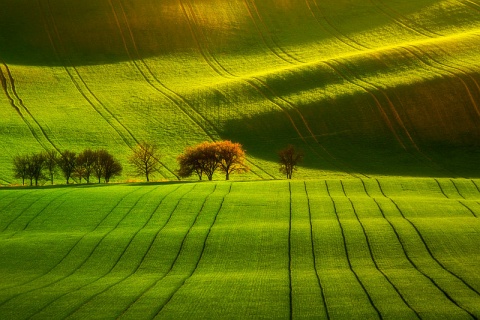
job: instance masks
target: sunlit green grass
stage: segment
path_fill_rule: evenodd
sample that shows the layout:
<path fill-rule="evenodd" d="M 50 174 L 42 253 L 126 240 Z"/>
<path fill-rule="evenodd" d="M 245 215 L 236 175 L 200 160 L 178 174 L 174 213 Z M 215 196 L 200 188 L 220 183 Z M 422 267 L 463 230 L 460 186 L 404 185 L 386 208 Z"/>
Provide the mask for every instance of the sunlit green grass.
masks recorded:
<path fill-rule="evenodd" d="M 106 318 L 231 318 L 309 318 L 349 319 L 353 317 L 366 318 L 454 318 L 480 315 L 480 281 L 478 277 L 479 205 L 478 180 L 454 179 L 362 179 L 259 182 L 160 184 L 139 186 L 129 185 L 27 189 L 19 188 L 0 190 L 0 247 L 2 252 L 0 286 L 0 317 L 9 319 Z"/>

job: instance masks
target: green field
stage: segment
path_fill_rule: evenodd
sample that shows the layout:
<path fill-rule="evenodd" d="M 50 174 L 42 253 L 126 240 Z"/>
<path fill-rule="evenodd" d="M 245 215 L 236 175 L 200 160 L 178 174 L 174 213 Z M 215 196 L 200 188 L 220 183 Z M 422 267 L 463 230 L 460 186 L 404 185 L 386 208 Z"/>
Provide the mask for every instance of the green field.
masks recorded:
<path fill-rule="evenodd" d="M 171 183 L 163 184 L 68 187 L 35 189 L 19 188 L 0 190 L 2 213 L 0 220 L 0 319 L 114 319 L 146 319 L 211 318 L 234 319 L 256 318 L 391 319 L 464 319 L 480 317 L 480 245 L 480 180 L 415 178 L 385 179 L 310 180 L 305 181 Z"/>
<path fill-rule="evenodd" d="M 480 0 L 0 0 L 0 319 L 209 319 L 281 318 L 342 319 L 479 319 L 480 311 Z M 87 148 L 108 150 L 125 165 L 124 173 L 110 185 L 65 185 L 59 174 L 53 186 L 31 188 L 18 186 L 22 181 L 13 178 L 12 157 L 51 149 L 81 151 Z M 189 145 L 224 139 L 241 143 L 246 150 L 250 173 L 233 175 L 229 183 L 219 171 L 212 182 L 178 181 L 176 157 Z M 126 163 L 133 148 L 141 141 L 153 142 L 160 147 L 162 167 L 151 184 L 140 183 Z M 290 182 L 279 172 L 276 152 L 290 144 L 304 150 L 306 158 Z"/>
<path fill-rule="evenodd" d="M 3 0 L 0 15 L 0 76 L 3 92 L 0 96 L 0 182 L 4 184 L 19 183 L 11 175 L 11 158 L 18 153 L 51 149 L 80 151 L 87 147 L 108 149 L 125 163 L 131 148 L 140 140 L 154 141 L 160 145 L 165 166 L 157 180 L 175 180 L 176 158 L 186 147 L 206 140 L 228 139 L 242 143 L 248 152 L 252 170 L 248 179 L 281 178 L 275 163 L 277 150 L 292 142 L 307 153 L 300 178 L 326 178 L 356 174 L 384 176 L 391 175 L 477 177 L 480 158 L 477 146 L 480 139 L 480 52 L 480 3 L 475 0 L 349 0 L 305 1 L 283 0 L 164 0 L 89 0 L 75 3 L 65 0 Z M 135 178 L 127 171 L 117 181 L 128 181 Z"/>

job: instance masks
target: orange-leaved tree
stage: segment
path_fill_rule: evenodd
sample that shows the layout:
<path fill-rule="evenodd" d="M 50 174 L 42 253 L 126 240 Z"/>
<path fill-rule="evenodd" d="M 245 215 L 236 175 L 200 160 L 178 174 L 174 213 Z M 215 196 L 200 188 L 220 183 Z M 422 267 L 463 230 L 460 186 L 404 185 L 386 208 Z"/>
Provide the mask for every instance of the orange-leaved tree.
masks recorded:
<path fill-rule="evenodd" d="M 228 140 L 215 142 L 215 151 L 219 167 L 225 174 L 227 180 L 229 180 L 230 174 L 234 172 L 241 173 L 247 172 L 249 169 L 244 162 L 246 161 L 245 152 L 241 144 L 239 143 L 234 143 Z"/>
<path fill-rule="evenodd" d="M 245 152 L 240 144 L 229 141 L 220 141 L 216 142 L 204 142 L 192 147 L 187 147 L 184 152 L 184 153 L 178 156 L 177 160 L 180 166 L 178 173 L 180 177 L 188 177 L 195 173 L 196 173 L 201 181 L 204 173 L 211 181 L 216 170 L 220 169 L 226 173 L 226 180 L 229 180 L 229 175 L 234 172 L 244 172 L 248 171 L 248 167 L 245 164 Z"/>

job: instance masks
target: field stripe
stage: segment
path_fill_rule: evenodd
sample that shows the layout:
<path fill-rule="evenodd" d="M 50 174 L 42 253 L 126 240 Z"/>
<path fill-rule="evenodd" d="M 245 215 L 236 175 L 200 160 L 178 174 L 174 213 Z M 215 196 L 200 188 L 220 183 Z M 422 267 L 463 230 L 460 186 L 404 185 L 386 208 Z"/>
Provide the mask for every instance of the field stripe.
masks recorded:
<path fill-rule="evenodd" d="M 230 193 L 233 185 L 230 183 L 227 193 L 223 196 L 219 207 L 215 214 L 212 222 L 208 229 L 198 258 L 189 274 L 182 276 L 179 284 L 172 290 L 157 309 L 151 311 L 149 317 L 153 319 L 157 315 L 159 315 L 172 298 L 185 283 L 196 271 L 201 260 L 212 228 L 216 222 L 218 215 L 223 207 L 225 199 Z M 136 299 L 129 304 L 117 318 L 129 318 L 128 313 L 135 308 L 136 304 L 165 279 L 173 270 L 177 262 L 180 257 L 187 239 L 188 234 L 189 234 L 197 221 L 208 199 L 205 199 L 200 210 L 197 214 L 194 221 L 184 236 L 182 242 L 176 255 L 167 271 L 163 273 L 160 277 L 151 283 L 138 295 Z M 216 185 L 215 187 L 214 193 L 216 190 Z"/>
<path fill-rule="evenodd" d="M 22 215 L 27 214 L 29 213 L 29 209 L 38 202 L 42 199 L 48 195 L 48 193 L 47 192 L 43 192 L 43 194 L 39 197 L 33 201 L 24 209 L 12 220 L 8 223 L 6 225 L 0 232 L 1 233 L 5 232 L 9 227 L 19 219 Z"/>
<path fill-rule="evenodd" d="M 0 302 L 0 308 L 8 302 L 21 295 L 40 289 L 45 288 L 67 278 L 74 273 L 79 267 L 78 265 L 59 278 L 53 275 L 55 269 L 57 269 L 72 253 L 74 249 L 78 248 L 83 240 L 87 238 L 87 236 L 94 234 L 102 224 L 128 196 L 142 189 L 138 188 L 134 188 L 132 191 L 124 195 L 97 224 L 91 231 L 82 235 L 56 265 L 46 273 L 24 283 L 13 286 L 9 288 L 15 288 L 16 293 L 12 294 L 12 296 L 5 300 Z M 93 251 L 98 245 L 98 241 L 94 247 L 80 263 L 80 265 L 86 264 L 85 263 L 91 255 Z M 46 279 L 47 283 L 43 283 L 39 280 L 46 277 L 51 274 L 53 279 Z M 40 282 L 36 287 L 34 282 Z"/>
<path fill-rule="evenodd" d="M 439 266 L 446 272 L 458 280 L 469 289 L 474 292 L 478 296 L 480 296 L 480 292 L 479 292 L 458 275 L 447 269 L 443 263 L 438 260 L 430 249 L 425 239 L 411 219 L 408 219 L 404 214 L 397 203 L 391 198 L 386 195 L 378 179 L 375 179 L 380 191 L 384 198 L 388 199 L 396 208 L 399 213 L 404 220 L 413 228 L 421 241 L 424 247 L 434 262 Z M 450 294 L 443 289 L 433 277 L 428 275 L 424 272 L 420 270 L 416 264 L 409 258 L 413 265 L 433 283 L 447 298 L 449 300 L 459 308 L 463 310 L 468 313 L 471 317 L 476 318 L 471 312 L 460 305 L 455 300 Z"/>
<path fill-rule="evenodd" d="M 2 62 L 0 65 L 0 81 L 5 94 L 10 104 L 15 110 L 22 119 L 37 142 L 46 150 L 48 150 L 47 142 L 42 141 L 40 135 L 36 131 L 34 127 L 21 111 L 20 106 L 15 103 L 15 100 L 20 101 L 22 100 L 18 97 L 15 97 L 14 93 L 10 94 L 9 91 L 13 91 L 13 78 L 8 77 L 7 79 L 4 74 L 3 67 L 7 68 L 6 64 Z M 43 136 L 47 139 L 48 143 L 52 142 L 47 138 L 49 137 Z M 39 126 L 38 122 L 34 119 L 33 119 L 35 123 Z M 9 75 L 9 70 L 5 72 Z"/>
<path fill-rule="evenodd" d="M 451 198 L 451 197 L 447 195 L 439 180 L 435 178 L 434 180 L 438 186 L 441 192 L 444 196 L 444 197 L 453 201 L 457 201 L 460 205 L 464 207 L 471 213 L 473 217 L 478 218 L 478 217 L 474 211 L 467 205 L 463 202 L 458 199 Z M 449 179 L 449 180 L 454 187 L 459 196 L 465 200 L 467 200 L 465 198 L 460 192 L 458 188 L 452 179 Z"/>
<path fill-rule="evenodd" d="M 107 276 L 113 270 L 125 253 L 131 244 L 133 240 L 141 229 L 140 227 L 133 235 L 129 240 L 129 241 L 119 256 L 115 260 L 115 261 L 107 272 Z M 147 192 L 142 194 L 137 200 L 133 206 L 127 211 L 125 217 L 129 215 L 142 199 L 152 192 L 161 187 L 159 186 L 156 187 Z M 72 293 L 70 290 L 52 300 L 33 315 L 31 316 L 33 317 L 37 314 L 41 312 L 49 306 L 64 297 Z M 105 275 L 93 281 L 91 281 L 79 287 L 75 288 L 73 292 L 78 291 L 83 288 L 94 283 L 105 276 Z M 98 244 L 99 245 L 110 233 L 107 233 Z M 115 230 L 118 226 L 118 224 L 111 230 Z M 82 266 L 76 270 L 78 271 Z M 123 219 L 118 222 L 120 223 Z M 94 250 L 98 247 L 97 246 Z"/>
<path fill-rule="evenodd" d="M 313 16 L 317 21 L 320 26 L 328 33 L 349 47 L 357 51 L 361 51 L 368 48 L 364 45 L 351 38 L 339 31 L 329 19 L 326 14 L 323 13 L 321 8 L 316 0 L 305 0 L 306 4 Z"/>
<path fill-rule="evenodd" d="M 358 274 L 354 269 L 352 265 L 350 255 L 347 244 L 345 234 L 344 228 L 340 219 L 337 209 L 337 205 L 335 201 L 330 192 L 330 189 L 327 181 L 325 179 L 325 184 L 328 196 L 329 196 L 332 202 L 334 209 L 335 216 L 340 229 L 343 240 L 344 252 L 345 250 L 348 265 L 350 270 L 363 290 L 370 304 L 375 311 L 378 317 L 382 320 L 382 316 L 378 308 L 374 303 L 370 295 L 366 289 L 365 284 L 361 280 Z"/>
<path fill-rule="evenodd" d="M 408 46 L 403 46 L 402 48 L 410 53 L 414 56 L 425 65 L 440 71 L 439 74 L 442 74 L 442 71 L 448 73 L 453 77 L 459 80 L 464 87 L 477 116 L 477 123 L 480 116 L 480 110 L 476 102 L 468 85 L 459 75 L 447 69 L 451 68 L 462 73 L 464 73 L 460 69 L 449 66 L 441 63 L 435 59 L 427 52 L 414 45 L 410 45 Z M 437 67 L 428 61 L 428 60 L 432 61 L 441 66 Z M 465 108 L 466 113 L 471 109 Z M 419 54 L 416 53 L 415 50 L 419 51 Z"/>
<path fill-rule="evenodd" d="M 270 51 L 276 56 L 280 59 L 289 64 L 296 65 L 299 63 L 305 63 L 299 60 L 287 52 L 277 44 L 272 32 L 268 28 L 260 13 L 256 4 L 254 0 L 244 0 L 245 7 L 246 7 L 250 17 L 254 24 L 263 42 Z M 274 49 L 274 47 L 279 48 L 280 52 Z M 272 43 L 269 44 L 269 39 Z M 266 33 L 269 36 L 265 36 Z"/>
<path fill-rule="evenodd" d="M 442 35 L 417 24 L 415 21 L 406 17 L 391 7 L 385 4 L 385 2 L 380 0 L 370 0 L 370 2 L 376 6 L 378 10 L 388 17 L 397 24 L 404 28 L 412 31 L 418 34 L 425 36 L 429 38 L 437 37 L 441 37 Z M 422 28 L 422 31 L 418 30 Z"/>
<path fill-rule="evenodd" d="M 372 249 L 371 240 L 368 234 L 365 226 L 361 219 L 360 219 L 356 209 L 353 201 L 346 193 L 344 184 L 342 180 L 340 180 L 341 187 L 343 192 L 345 196 L 348 200 L 354 213 L 356 219 L 361 227 L 364 236 L 366 241 L 369 252 L 370 257 L 377 271 L 382 274 L 385 279 L 391 286 L 394 289 L 398 296 L 412 312 L 414 312 L 417 317 L 421 318 L 417 311 L 407 302 L 405 298 L 400 291 L 395 285 L 392 280 L 379 266 Z M 405 249 L 404 251 L 405 255 L 406 255 Z M 381 214 L 383 215 L 383 210 Z M 395 232 L 396 236 L 398 234 Z M 399 239 L 397 240 L 401 243 Z M 387 221 L 390 222 L 384 217 Z"/>
<path fill-rule="evenodd" d="M 37 191 L 38 190 L 32 190 L 28 192 L 21 190 L 24 192 L 18 193 L 20 194 L 2 207 L 0 208 L 0 212 L 2 212 L 2 221 L 5 217 L 5 210 L 21 199 L 26 196 Z M 13 223 L 11 222 L 7 224 L 7 226 L 2 229 L 2 231 L 0 231 L 0 234 L 7 228 L 9 224 Z M 2 198 L 1 201 L 4 202 L 2 201 L 6 198 Z"/>
<path fill-rule="evenodd" d="M 312 216 L 311 203 L 309 194 L 306 181 L 304 181 L 304 188 L 307 199 L 308 210 L 310 230 L 311 249 L 313 261 L 313 267 L 317 281 L 317 284 L 321 291 L 323 305 L 325 312 L 327 320 L 330 320 L 330 314 L 328 309 L 327 302 L 325 296 L 325 290 L 320 278 L 316 260 L 317 260 L 314 238 L 314 232 L 312 220 Z"/>
<path fill-rule="evenodd" d="M 48 202 L 50 203 L 48 203 L 29 220 L 22 229 L 17 231 L 13 234 L 10 236 L 13 237 L 17 234 L 16 233 L 24 231 L 30 226 L 32 222 L 40 216 L 46 209 L 52 205 L 52 203 L 61 197 L 65 196 L 71 193 L 75 190 L 73 188 L 69 188 L 71 189 L 66 191 L 67 192 L 60 193 L 55 197 Z M 66 197 L 63 201 L 56 206 L 57 208 L 67 201 L 69 200 Z"/>
<path fill-rule="evenodd" d="M 206 248 L 206 244 L 209 238 L 211 231 L 217 220 L 217 218 L 223 207 L 226 198 L 231 192 L 232 186 L 231 182 L 229 188 L 227 192 L 223 197 L 219 207 L 215 214 L 212 222 L 208 229 L 206 236 L 203 242 L 202 248 L 198 259 L 192 271 L 183 279 L 181 283 L 169 296 L 165 302 L 161 307 L 155 314 L 154 318 L 158 317 L 162 311 L 172 299 L 179 290 L 185 285 L 186 281 L 192 277 L 196 271 L 204 254 L 205 248 Z M 205 205 L 206 201 L 202 204 Z M 188 232 L 190 232 L 190 228 Z M 203 205 L 202 208 L 203 211 Z"/>
<path fill-rule="evenodd" d="M 173 211 L 170 213 L 169 217 L 163 225 L 163 226 L 159 228 L 155 235 L 147 244 L 146 249 L 141 258 L 132 271 L 118 279 L 113 275 L 111 275 L 114 270 L 120 261 L 125 256 L 126 251 L 130 249 L 133 242 L 149 223 L 163 202 L 165 198 L 174 193 L 182 186 L 178 186 L 178 187 L 167 193 L 163 196 L 155 208 L 149 215 L 142 226 L 139 227 L 133 234 L 128 243 L 109 270 L 103 275 L 94 280 L 87 283 L 75 289 L 75 291 L 69 291 L 51 301 L 34 315 L 45 319 L 45 314 L 47 314 L 49 318 L 55 316 L 49 308 L 61 299 L 70 295 L 74 295 L 84 288 L 91 286 L 100 281 L 106 281 L 109 277 L 112 278 L 113 282 L 101 287 L 100 284 L 95 285 L 101 289 L 94 294 L 87 296 L 83 296 L 81 297 L 88 297 L 71 310 L 69 310 L 67 315 L 61 315 L 67 317 L 68 317 L 74 314 L 78 310 L 98 296 L 132 276 L 140 267 L 146 256 L 152 247 L 156 237 L 169 221 L 172 215 Z M 138 199 L 137 203 L 148 194 L 157 190 L 160 186 L 155 188 L 144 194 Z M 193 191 L 193 188 L 183 195 L 184 196 L 189 192 Z M 136 206 L 134 205 L 129 212 Z"/>

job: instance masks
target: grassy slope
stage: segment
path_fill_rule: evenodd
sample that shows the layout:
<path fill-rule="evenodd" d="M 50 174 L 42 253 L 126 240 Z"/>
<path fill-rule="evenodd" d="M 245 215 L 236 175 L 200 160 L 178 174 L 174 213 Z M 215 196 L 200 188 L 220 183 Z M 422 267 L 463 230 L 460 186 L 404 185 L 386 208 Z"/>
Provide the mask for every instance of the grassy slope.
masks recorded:
<path fill-rule="evenodd" d="M 226 138 L 242 142 L 251 156 L 252 178 L 278 177 L 274 152 L 288 143 L 296 143 L 307 151 L 306 168 L 300 173 L 301 177 L 364 174 L 476 176 L 479 154 L 471 152 L 480 135 L 480 78 L 478 74 L 479 15 L 480 5 L 473 1 L 319 1 L 191 1 L 138 1 L 120 0 L 71 2 L 58 0 L 20 1 L 6 0 L 0 19 L 0 52 L 4 91 L 0 98 L 2 140 L 0 160 L 0 180 L 11 183 L 10 157 L 18 152 L 51 148 L 80 150 L 87 146 L 108 148 L 124 161 L 132 145 L 143 139 L 158 141 L 164 153 L 163 178 L 174 179 L 175 159 L 185 146 L 204 140 Z"/>
<path fill-rule="evenodd" d="M 229 318 L 263 317 L 274 318 L 303 317 L 326 318 L 327 314 L 331 319 L 374 318 L 379 314 L 385 318 L 461 318 L 469 315 L 480 316 L 480 279 L 478 275 L 480 197 L 478 180 L 454 179 L 363 179 L 257 182 L 167 184 L 142 186 L 134 185 L 32 189 L 5 189 L 0 192 L 2 211 L 0 222 L 0 317 L 9 319 L 98 318 L 153 318 L 156 314 L 162 318 Z"/>

